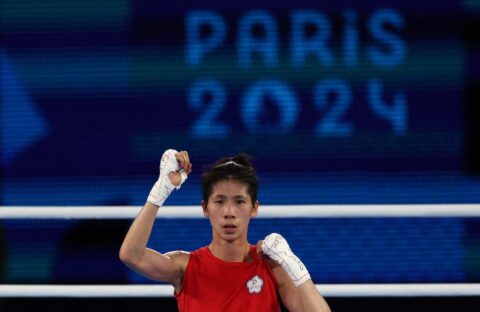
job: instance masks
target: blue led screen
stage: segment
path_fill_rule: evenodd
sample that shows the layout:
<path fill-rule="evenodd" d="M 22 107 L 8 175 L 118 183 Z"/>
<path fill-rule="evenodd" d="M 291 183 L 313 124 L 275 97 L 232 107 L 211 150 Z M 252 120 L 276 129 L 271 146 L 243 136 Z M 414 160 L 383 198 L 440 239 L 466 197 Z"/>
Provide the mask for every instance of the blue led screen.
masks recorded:
<path fill-rule="evenodd" d="M 252 155 L 260 177 L 260 205 L 479 203 L 480 199 L 480 165 L 478 93 L 478 43 L 473 34 L 480 19 L 478 1 L 267 1 L 111 1 L 1 0 L 0 5 L 0 134 L 1 157 L 0 204 L 4 206 L 51 206 L 142 205 L 158 174 L 158 161 L 165 148 L 188 150 L 195 168 L 186 184 L 167 201 L 167 205 L 200 205 L 199 177 L 203 168 L 223 156 L 246 152 Z M 256 220 L 252 225 L 252 240 L 261 239 L 265 228 L 285 233 L 307 260 L 316 282 L 478 282 L 478 223 L 474 220 L 450 218 L 446 220 L 398 219 L 358 221 L 305 219 L 299 221 L 312 237 L 317 253 L 295 231 L 290 220 Z M 0 221 L 0 281 L 44 283 L 146 282 L 117 264 L 116 248 L 129 224 L 120 222 L 107 231 L 101 225 L 77 222 Z M 209 227 L 198 220 L 188 221 L 198 240 L 186 246 L 181 234 L 167 246 L 161 245 L 162 223 L 156 229 L 152 242 L 161 251 L 180 248 L 192 249 L 208 242 Z M 94 233 L 117 233 L 94 245 L 95 236 L 85 236 L 91 226 Z M 97 254 L 97 267 L 83 271 L 87 255 Z M 171 219 L 165 228 L 178 228 L 177 221 Z"/>

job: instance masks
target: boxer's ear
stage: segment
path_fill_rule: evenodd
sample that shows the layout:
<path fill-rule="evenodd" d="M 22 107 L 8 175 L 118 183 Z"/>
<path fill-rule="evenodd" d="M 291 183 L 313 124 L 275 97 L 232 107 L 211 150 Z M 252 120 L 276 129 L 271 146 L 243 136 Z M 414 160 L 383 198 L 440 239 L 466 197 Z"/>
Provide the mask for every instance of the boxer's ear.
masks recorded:
<path fill-rule="evenodd" d="M 252 210 L 251 213 L 251 217 L 253 217 L 257 216 L 259 204 L 259 203 L 257 199 L 253 204 Z"/>
<path fill-rule="evenodd" d="M 207 206 L 207 201 L 206 203 L 203 199 L 201 203 L 201 204 L 203 211 L 205 217 L 209 217 Z"/>

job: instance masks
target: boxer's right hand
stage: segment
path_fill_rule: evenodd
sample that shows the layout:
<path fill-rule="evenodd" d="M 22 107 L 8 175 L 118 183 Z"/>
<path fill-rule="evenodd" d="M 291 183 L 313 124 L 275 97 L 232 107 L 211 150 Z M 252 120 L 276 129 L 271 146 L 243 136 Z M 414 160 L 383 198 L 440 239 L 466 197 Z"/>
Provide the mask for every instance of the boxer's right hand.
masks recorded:
<path fill-rule="evenodd" d="M 148 197 L 147 201 L 152 203 L 158 206 L 162 206 L 165 201 L 174 189 L 179 189 L 187 178 L 187 176 L 191 171 L 192 166 L 189 159 L 187 151 L 178 152 L 172 149 L 169 149 L 163 153 L 160 163 L 160 172 L 159 177 L 152 189 Z"/>
<path fill-rule="evenodd" d="M 178 188 L 181 186 L 188 176 L 192 170 L 192 165 L 189 159 L 189 156 L 187 151 L 182 151 L 175 154 L 175 158 L 180 168 L 180 170 L 176 170 L 175 172 L 169 172 L 168 175 L 172 184 Z"/>

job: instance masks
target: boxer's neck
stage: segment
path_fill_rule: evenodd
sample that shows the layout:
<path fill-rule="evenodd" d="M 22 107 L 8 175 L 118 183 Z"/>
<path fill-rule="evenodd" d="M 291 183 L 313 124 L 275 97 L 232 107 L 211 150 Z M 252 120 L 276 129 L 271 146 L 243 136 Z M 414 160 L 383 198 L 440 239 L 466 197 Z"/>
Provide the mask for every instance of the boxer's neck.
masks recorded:
<path fill-rule="evenodd" d="M 224 261 L 231 262 L 251 262 L 252 258 L 250 254 L 250 249 L 251 247 L 247 240 L 237 240 L 232 242 L 222 241 L 212 241 L 208 247 L 214 256 Z"/>

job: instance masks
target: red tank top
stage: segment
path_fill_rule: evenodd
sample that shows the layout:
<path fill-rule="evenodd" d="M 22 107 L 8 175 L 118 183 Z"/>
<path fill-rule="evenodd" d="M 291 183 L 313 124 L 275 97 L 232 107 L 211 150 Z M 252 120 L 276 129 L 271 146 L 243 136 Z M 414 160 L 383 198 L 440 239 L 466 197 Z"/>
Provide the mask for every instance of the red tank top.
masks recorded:
<path fill-rule="evenodd" d="M 256 246 L 251 246 L 250 252 L 253 257 L 253 262 L 227 262 L 215 257 L 206 246 L 190 253 L 189 261 L 183 279 L 181 291 L 176 295 L 179 312 L 203 311 L 216 312 L 214 311 L 242 312 L 247 311 L 252 312 L 281 311 L 276 290 L 278 286 L 276 278 L 267 263 L 257 255 Z"/>

